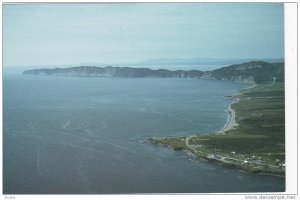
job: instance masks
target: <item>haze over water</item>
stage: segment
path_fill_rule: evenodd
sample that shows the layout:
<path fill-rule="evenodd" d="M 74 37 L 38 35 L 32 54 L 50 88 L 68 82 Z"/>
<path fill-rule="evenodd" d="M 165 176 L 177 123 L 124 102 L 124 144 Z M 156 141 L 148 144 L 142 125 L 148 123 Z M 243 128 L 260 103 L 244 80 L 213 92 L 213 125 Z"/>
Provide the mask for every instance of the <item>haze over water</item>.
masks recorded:
<path fill-rule="evenodd" d="M 16 66 L 41 66 L 66 65 L 84 63 L 100 63 L 112 65 L 119 63 L 135 63 L 150 59 L 168 58 L 191 59 L 195 58 L 226 59 L 243 59 L 284 58 L 284 8 L 283 3 L 133 3 L 63 4 L 32 4 L 4 4 L 3 11 L 3 65 L 11 67 Z M 202 70 L 199 65 L 198 70 Z"/>
<path fill-rule="evenodd" d="M 222 167 L 203 161 L 198 161 L 184 153 L 148 143 L 147 138 L 154 136 L 203 134 L 221 129 L 227 120 L 226 106 L 231 102 L 223 97 L 232 94 L 237 90 L 248 87 L 248 84 L 235 83 L 226 81 L 205 80 L 201 79 L 151 78 L 132 79 L 122 78 L 101 78 L 4 75 L 4 105 L 3 109 L 4 119 L 4 193 L 157 193 L 166 192 L 170 193 L 197 192 L 263 192 L 284 191 L 285 186 L 283 178 L 260 175 L 248 175 L 237 170 Z"/>

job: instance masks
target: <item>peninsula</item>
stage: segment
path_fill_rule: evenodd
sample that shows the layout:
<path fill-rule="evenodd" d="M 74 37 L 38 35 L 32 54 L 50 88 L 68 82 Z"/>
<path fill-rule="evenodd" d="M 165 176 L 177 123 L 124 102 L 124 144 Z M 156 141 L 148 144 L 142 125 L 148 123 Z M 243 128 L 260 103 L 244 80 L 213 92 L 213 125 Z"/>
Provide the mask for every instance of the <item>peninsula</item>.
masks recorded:
<path fill-rule="evenodd" d="M 217 164 L 242 170 L 249 173 L 263 174 L 281 176 L 285 176 L 285 127 L 284 94 L 284 82 L 276 82 L 275 76 L 273 82 L 269 82 L 264 84 L 260 84 L 242 91 L 238 94 L 228 97 L 234 101 L 227 107 L 229 120 L 222 130 L 211 133 L 203 134 L 197 134 L 189 136 L 181 136 L 175 137 L 171 136 L 161 137 L 153 137 L 148 140 L 154 144 L 158 144 L 170 147 L 176 150 L 181 150 L 192 153 L 196 157 L 200 159 L 204 159 Z"/>

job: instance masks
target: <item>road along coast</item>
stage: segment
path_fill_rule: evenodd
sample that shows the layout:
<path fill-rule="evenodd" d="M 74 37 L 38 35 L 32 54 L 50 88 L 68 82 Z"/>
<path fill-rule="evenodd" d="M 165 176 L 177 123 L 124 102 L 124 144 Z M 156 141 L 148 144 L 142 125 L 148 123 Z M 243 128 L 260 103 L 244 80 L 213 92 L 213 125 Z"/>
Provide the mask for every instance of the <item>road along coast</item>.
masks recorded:
<path fill-rule="evenodd" d="M 284 108 L 284 87 L 282 83 L 268 85 L 258 85 L 229 97 L 234 101 L 227 107 L 228 115 L 228 121 L 222 129 L 216 132 L 203 135 L 180 136 L 160 137 L 153 137 L 148 140 L 154 144 L 166 146 L 170 147 L 175 150 L 182 150 L 186 152 L 192 153 L 195 157 L 228 167 L 236 168 L 249 173 L 264 174 L 285 177 L 285 163 L 284 140 L 284 117 L 284 110 L 282 112 L 282 107 Z M 273 139 L 275 134 L 277 139 Z M 271 107 L 274 111 L 270 112 Z"/>

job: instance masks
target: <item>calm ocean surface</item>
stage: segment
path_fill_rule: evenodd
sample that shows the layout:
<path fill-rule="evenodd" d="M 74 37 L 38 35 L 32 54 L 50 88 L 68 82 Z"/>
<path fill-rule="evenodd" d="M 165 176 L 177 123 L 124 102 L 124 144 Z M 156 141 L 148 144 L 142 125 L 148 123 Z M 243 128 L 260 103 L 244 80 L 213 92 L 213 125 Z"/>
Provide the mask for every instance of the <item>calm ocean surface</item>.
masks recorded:
<path fill-rule="evenodd" d="M 162 147 L 142 142 L 153 136 L 203 134 L 221 129 L 227 120 L 226 106 L 231 102 L 223 97 L 229 95 L 240 89 L 245 88 L 250 85 L 225 81 L 193 79 L 175 79 L 143 78 L 137 79 L 115 78 L 60 77 L 13 75 L 4 75 L 3 115 L 4 121 L 3 127 L 4 169 L 4 194 L 57 194 L 138 193 L 183 193 L 238 192 L 269 192 L 285 190 L 285 180 L 281 178 L 261 175 L 248 175 L 237 170 L 222 167 L 203 161 L 197 161 L 183 152 L 178 152 Z"/>

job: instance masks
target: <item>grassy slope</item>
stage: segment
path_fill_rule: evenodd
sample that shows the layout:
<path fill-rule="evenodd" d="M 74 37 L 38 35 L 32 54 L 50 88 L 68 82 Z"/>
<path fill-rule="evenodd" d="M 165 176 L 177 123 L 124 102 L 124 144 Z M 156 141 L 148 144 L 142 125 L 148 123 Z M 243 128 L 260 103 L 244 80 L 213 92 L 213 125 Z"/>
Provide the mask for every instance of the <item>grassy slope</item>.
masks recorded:
<path fill-rule="evenodd" d="M 191 149 L 187 147 L 185 141 L 187 137 L 167 137 L 150 139 L 153 142 L 171 146 L 172 147 L 177 150 L 189 150 L 201 157 L 208 154 L 215 154 L 224 156 L 230 158 L 237 159 L 232 163 L 239 166 L 246 171 L 253 171 L 254 168 L 259 170 L 264 169 L 264 173 L 284 175 L 284 168 L 278 167 L 278 160 L 283 163 L 285 159 L 285 128 L 284 95 L 284 85 L 281 81 L 271 86 L 269 84 L 259 85 L 252 89 L 243 92 L 234 98 L 238 98 L 241 100 L 232 106 L 236 113 L 236 121 L 240 125 L 222 134 L 213 133 L 202 136 L 197 136 L 190 139 L 188 143 L 196 148 Z M 241 162 L 247 159 L 253 163 L 258 160 L 261 164 L 245 165 Z"/>
<path fill-rule="evenodd" d="M 256 153 L 270 153 L 276 157 L 284 159 L 285 130 L 284 99 L 284 87 L 283 83 L 277 83 L 271 87 L 264 85 L 260 85 L 250 91 L 239 96 L 240 100 L 238 103 L 232 105 L 232 107 L 236 112 L 236 119 L 239 126 L 227 132 L 228 134 L 209 137 L 211 139 L 201 142 L 206 144 L 208 148 L 215 148 L 224 152 L 229 152 L 233 151 L 245 154 Z"/>

